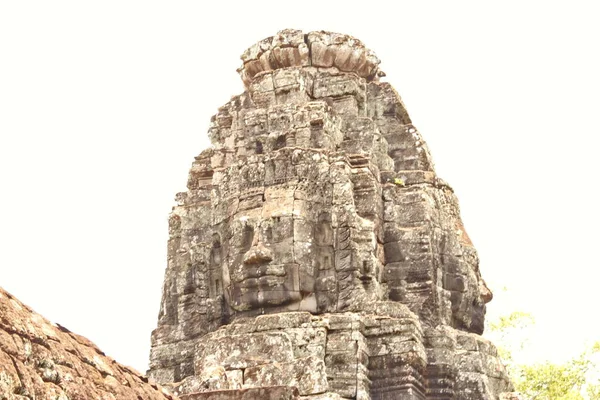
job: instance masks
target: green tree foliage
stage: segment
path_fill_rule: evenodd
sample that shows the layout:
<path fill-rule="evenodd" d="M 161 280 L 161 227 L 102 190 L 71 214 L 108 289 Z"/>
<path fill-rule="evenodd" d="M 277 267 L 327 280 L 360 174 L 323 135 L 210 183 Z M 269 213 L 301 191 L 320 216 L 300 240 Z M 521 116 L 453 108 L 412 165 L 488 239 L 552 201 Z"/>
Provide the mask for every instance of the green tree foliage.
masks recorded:
<path fill-rule="evenodd" d="M 600 366 L 597 359 L 600 354 L 600 341 L 578 355 L 563 363 L 544 362 L 531 364 L 516 363 L 513 354 L 517 351 L 526 347 L 528 339 L 521 334 L 535 322 L 531 314 L 520 312 L 514 312 L 510 315 L 501 317 L 498 321 L 490 323 L 489 328 L 495 341 L 498 345 L 500 355 L 517 390 L 523 394 L 525 398 L 539 400 L 600 400 Z"/>

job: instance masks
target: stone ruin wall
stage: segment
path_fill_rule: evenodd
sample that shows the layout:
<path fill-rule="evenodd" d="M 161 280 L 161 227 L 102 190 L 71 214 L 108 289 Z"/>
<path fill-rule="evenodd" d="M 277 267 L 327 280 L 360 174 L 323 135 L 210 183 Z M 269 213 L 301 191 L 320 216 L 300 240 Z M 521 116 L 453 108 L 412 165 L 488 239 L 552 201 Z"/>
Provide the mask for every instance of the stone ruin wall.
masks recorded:
<path fill-rule="evenodd" d="M 512 389 L 493 344 L 482 338 L 485 306 L 492 296 L 480 274 L 477 254 L 461 222 L 457 200 L 451 188 L 436 175 L 428 148 L 411 121 L 400 97 L 389 83 L 379 81 L 383 75 L 377 57 L 354 37 L 333 33 L 286 30 L 251 47 L 242 56 L 243 66 L 238 70 L 247 89 L 219 109 L 209 128 L 212 147 L 197 155 L 189 174 L 188 191 L 178 194 L 169 222 L 168 260 L 157 329 L 153 332 L 149 374 L 160 383 L 173 383 L 183 399 L 276 398 L 347 399 L 493 399 Z"/>

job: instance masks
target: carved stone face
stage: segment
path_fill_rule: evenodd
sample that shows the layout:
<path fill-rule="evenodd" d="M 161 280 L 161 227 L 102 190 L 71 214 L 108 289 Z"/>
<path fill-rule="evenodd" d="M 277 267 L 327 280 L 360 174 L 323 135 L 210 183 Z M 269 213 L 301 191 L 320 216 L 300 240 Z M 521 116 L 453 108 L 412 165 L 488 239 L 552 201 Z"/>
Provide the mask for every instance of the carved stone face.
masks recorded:
<path fill-rule="evenodd" d="M 450 291 L 450 298 L 452 305 L 452 314 L 455 326 L 460 329 L 480 334 L 483 333 L 486 304 L 491 301 L 493 296 L 482 277 L 479 268 L 479 259 L 476 251 L 463 226 L 459 224 L 457 242 L 454 254 L 446 258 L 448 262 L 445 265 L 445 277 L 444 288 Z"/>
<path fill-rule="evenodd" d="M 467 330 L 475 333 L 482 334 L 484 329 L 484 322 L 486 310 L 486 304 L 492 300 L 492 293 L 481 276 L 479 269 L 479 260 L 473 248 L 465 250 L 465 261 L 468 267 L 468 274 L 471 275 L 467 280 L 469 286 L 466 293 L 469 294 L 462 297 L 462 302 L 469 311 L 468 313 L 469 317 L 461 328 L 468 328 Z"/>
<path fill-rule="evenodd" d="M 294 177 L 257 188 L 251 187 L 239 189 L 243 194 L 230 200 L 229 209 L 236 210 L 222 225 L 220 235 L 222 242 L 219 258 L 223 279 L 223 292 L 226 304 L 236 312 L 259 310 L 263 313 L 297 310 L 317 312 L 318 308 L 317 294 L 319 281 L 333 273 L 333 230 L 331 220 L 331 193 L 323 193 L 324 187 L 331 185 L 326 178 L 311 182 Z"/>
<path fill-rule="evenodd" d="M 303 296 L 311 295 L 313 289 L 309 282 L 313 275 L 308 273 L 306 266 L 303 267 L 305 279 L 300 279 L 300 267 L 294 258 L 293 247 L 294 241 L 293 198 L 288 202 L 272 199 L 259 203 L 256 208 L 235 214 L 230 225 L 231 233 L 226 261 L 227 272 L 229 276 L 229 305 L 237 311 L 242 311 L 265 307 L 274 307 L 300 302 Z M 303 286 L 301 291 L 300 285 L 301 281 Z"/>

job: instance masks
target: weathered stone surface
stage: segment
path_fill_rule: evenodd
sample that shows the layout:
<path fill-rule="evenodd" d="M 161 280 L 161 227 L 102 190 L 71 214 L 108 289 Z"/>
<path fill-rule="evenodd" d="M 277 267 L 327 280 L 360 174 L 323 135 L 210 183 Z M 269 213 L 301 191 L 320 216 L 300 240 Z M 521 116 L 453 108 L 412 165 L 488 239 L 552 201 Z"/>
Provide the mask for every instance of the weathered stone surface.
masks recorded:
<path fill-rule="evenodd" d="M 288 29 L 281 31 L 278 35 L 262 40 L 244 52 L 241 57 L 244 65 L 238 70 L 245 84 L 249 85 L 255 77 L 262 73 L 296 67 L 306 67 L 311 66 L 325 68 L 334 68 L 347 73 L 353 73 L 363 78 L 371 80 L 379 76 L 384 76 L 383 72 L 378 69 L 379 60 L 372 51 L 368 49 L 358 40 L 348 35 L 322 31 L 305 34 L 301 31 Z"/>
<path fill-rule="evenodd" d="M 92 343 L 83 337 L 73 333 L 63 327 L 54 325 L 22 303 L 0 287 L 0 399 L 14 400 L 41 399 L 74 400 L 107 399 L 131 400 L 142 399 L 173 399 L 167 393 L 134 370 L 120 364 L 108 357 Z"/>
<path fill-rule="evenodd" d="M 370 399 L 489 399 L 512 389 L 492 344 L 481 338 L 486 304 L 493 298 L 480 274 L 478 256 L 461 222 L 458 203 L 451 188 L 436 175 L 429 150 L 411 120 L 397 92 L 388 84 L 380 81 L 379 59 L 357 39 L 337 33 L 285 30 L 254 45 L 243 54 L 240 73 L 247 90 L 220 108 L 208 131 L 213 146 L 197 156 L 190 171 L 187 192 L 179 194 L 170 219 L 167 267 L 157 330 L 153 331 L 149 373 L 160 382 L 179 382 L 178 393 L 215 393 L 219 390 L 243 390 L 287 386 L 297 388 L 300 397 Z"/>
<path fill-rule="evenodd" d="M 299 399 L 298 392 L 296 388 L 285 386 L 274 386 L 276 387 L 253 388 L 247 389 L 225 390 L 218 390 L 210 392 L 196 393 L 181 396 L 180 400 L 266 400 L 292 400 Z"/>

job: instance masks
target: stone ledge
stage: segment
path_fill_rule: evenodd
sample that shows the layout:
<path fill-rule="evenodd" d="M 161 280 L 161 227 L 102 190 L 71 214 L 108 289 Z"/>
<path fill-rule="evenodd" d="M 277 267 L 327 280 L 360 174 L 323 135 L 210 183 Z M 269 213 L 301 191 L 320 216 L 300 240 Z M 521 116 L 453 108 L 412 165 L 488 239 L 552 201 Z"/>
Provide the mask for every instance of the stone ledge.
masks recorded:
<path fill-rule="evenodd" d="M 265 400 L 294 400 L 299 398 L 297 387 L 281 386 L 274 386 L 272 387 L 268 387 L 228 390 L 218 390 L 207 392 L 194 393 L 180 396 L 180 400 L 254 400 L 258 399 Z"/>

